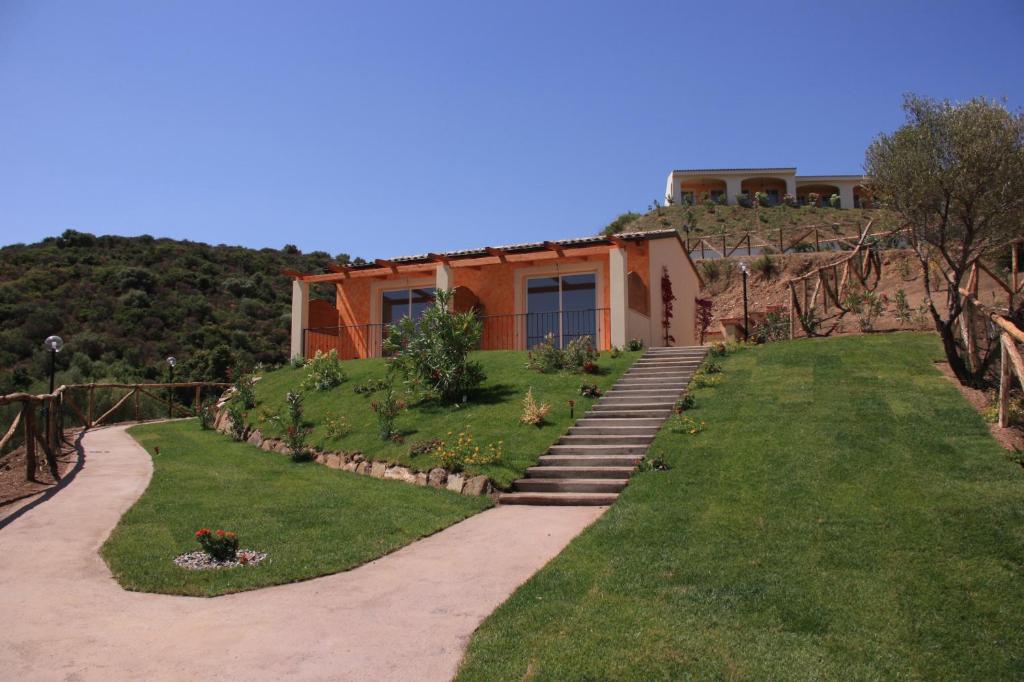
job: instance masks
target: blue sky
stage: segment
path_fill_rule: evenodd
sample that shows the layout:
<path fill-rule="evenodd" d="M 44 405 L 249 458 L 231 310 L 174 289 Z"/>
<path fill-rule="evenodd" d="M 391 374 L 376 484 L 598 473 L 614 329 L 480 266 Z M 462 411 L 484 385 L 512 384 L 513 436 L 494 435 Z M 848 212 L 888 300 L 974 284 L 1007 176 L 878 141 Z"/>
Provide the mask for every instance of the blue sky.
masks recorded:
<path fill-rule="evenodd" d="M 860 172 L 865 147 L 875 134 L 901 124 L 901 93 L 912 91 L 936 97 L 1005 96 L 1013 109 L 1024 105 L 1024 2 L 691 3 L 687 2 L 255 2 L 49 2 L 45 0 L 0 0 L 0 243 L 32 242 L 70 228 L 101 234 L 143 234 L 262 247 L 296 243 L 300 248 L 374 257 L 593 234 L 622 211 L 643 209 L 662 194 L 667 171 L 680 167 L 794 165 L 804 174 Z"/>

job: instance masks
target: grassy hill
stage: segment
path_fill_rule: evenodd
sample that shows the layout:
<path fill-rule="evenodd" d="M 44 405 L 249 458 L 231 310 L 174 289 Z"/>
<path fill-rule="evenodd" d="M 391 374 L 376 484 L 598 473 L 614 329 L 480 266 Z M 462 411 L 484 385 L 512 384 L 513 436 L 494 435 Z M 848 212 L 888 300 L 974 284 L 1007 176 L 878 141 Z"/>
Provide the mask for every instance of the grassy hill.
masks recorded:
<path fill-rule="evenodd" d="M 813 207 L 792 208 L 785 206 L 762 208 L 747 208 L 739 206 L 672 206 L 655 207 L 645 214 L 628 213 L 620 216 L 605 228 L 605 233 L 630 232 L 673 228 L 685 234 L 689 226 L 691 237 L 721 235 L 740 235 L 749 232 L 763 236 L 770 241 L 777 239 L 780 227 L 786 237 L 797 237 L 800 231 L 814 226 L 835 227 L 840 235 L 852 235 L 870 219 L 874 219 L 873 231 L 885 231 L 899 227 L 898 217 L 892 212 L 884 209 L 840 209 Z"/>
<path fill-rule="evenodd" d="M 934 334 L 885 334 L 765 345 L 725 358 L 719 385 L 698 390 L 692 417 L 706 422 L 706 431 L 695 436 L 669 422 L 651 447 L 666 457 L 671 469 L 637 474 L 614 506 L 498 608 L 473 635 L 458 680 L 469 680 L 892 679 L 1020 679 L 1024 660 L 1015 642 L 1024 627 L 1024 582 L 1020 581 L 1024 476 L 991 436 L 981 417 L 931 364 L 943 354 Z"/>
<path fill-rule="evenodd" d="M 60 334 L 67 343 L 59 357 L 58 384 L 109 379 L 128 381 L 159 379 L 166 373 L 165 356 L 174 355 L 182 360 L 175 374 L 179 378 L 222 379 L 231 366 L 281 362 L 287 359 L 291 283 L 279 273 L 283 269 L 322 270 L 333 257 L 323 252 L 303 254 L 294 247 L 262 250 L 149 237 L 97 236 L 72 231 L 31 245 L 17 244 L 0 248 L 0 393 L 42 387 L 48 360 L 41 343 L 50 334 Z"/>

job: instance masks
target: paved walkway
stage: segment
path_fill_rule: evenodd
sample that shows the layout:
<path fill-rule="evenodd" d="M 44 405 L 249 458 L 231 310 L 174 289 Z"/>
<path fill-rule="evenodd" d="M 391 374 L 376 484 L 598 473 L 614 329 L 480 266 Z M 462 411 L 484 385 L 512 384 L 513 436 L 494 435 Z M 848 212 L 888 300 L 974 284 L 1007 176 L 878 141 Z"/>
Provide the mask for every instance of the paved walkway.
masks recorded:
<path fill-rule="evenodd" d="M 489 510 L 383 558 L 347 572 L 303 582 L 209 599 L 133 593 L 120 589 L 97 552 L 120 517 L 145 490 L 153 470 L 149 455 L 121 427 L 90 431 L 83 438 L 84 465 L 70 485 L 45 503 L 28 510 L 0 531 L 0 677 L 7 679 L 243 679 L 448 680 L 454 675 L 467 642 L 478 624 L 520 585 L 601 514 L 604 508 L 500 507 Z"/>

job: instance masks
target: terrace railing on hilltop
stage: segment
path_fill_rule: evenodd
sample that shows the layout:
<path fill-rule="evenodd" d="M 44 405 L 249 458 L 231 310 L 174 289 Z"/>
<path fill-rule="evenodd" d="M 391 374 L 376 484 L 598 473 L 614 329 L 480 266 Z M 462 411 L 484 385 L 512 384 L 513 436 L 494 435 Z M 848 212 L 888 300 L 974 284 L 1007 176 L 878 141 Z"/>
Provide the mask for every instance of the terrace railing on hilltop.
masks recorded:
<path fill-rule="evenodd" d="M 479 350 L 527 350 L 541 343 L 547 334 L 553 334 L 557 343 L 566 344 L 578 337 L 589 336 L 600 351 L 610 348 L 610 310 L 606 308 L 591 309 L 479 316 L 483 330 Z M 331 327 L 311 328 L 304 330 L 304 345 L 306 357 L 310 357 L 318 351 L 325 353 L 335 349 L 342 360 L 382 356 L 382 343 L 388 324 L 366 324 Z"/>

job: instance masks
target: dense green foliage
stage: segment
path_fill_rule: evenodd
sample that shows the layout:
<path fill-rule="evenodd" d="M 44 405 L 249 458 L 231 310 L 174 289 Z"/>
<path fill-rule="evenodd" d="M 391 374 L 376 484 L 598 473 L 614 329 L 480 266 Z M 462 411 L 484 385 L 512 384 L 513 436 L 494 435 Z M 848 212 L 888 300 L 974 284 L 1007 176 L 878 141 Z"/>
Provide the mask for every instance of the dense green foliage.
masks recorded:
<path fill-rule="evenodd" d="M 492 463 L 473 463 L 465 468 L 469 474 L 486 474 L 502 487 L 521 477 L 525 468 L 532 465 L 571 425 L 569 400 L 576 400 L 574 415 L 581 416 L 597 399 L 579 395 L 580 375 L 558 372 L 543 374 L 526 370 L 527 353 L 515 351 L 477 351 L 469 354 L 469 362 L 478 363 L 486 379 L 470 396 L 468 404 L 419 399 L 417 395 L 396 395 L 408 407 L 398 412 L 387 429 L 389 441 L 380 439 L 378 416 L 372 406 L 384 409 L 384 391 L 387 384 L 387 361 L 380 358 L 342 362 L 349 380 L 329 391 L 309 391 L 304 394 L 305 419 L 311 429 L 308 444 L 335 451 L 362 451 L 369 459 L 398 463 L 423 471 L 439 465 L 431 449 L 418 447 L 425 441 L 449 439 L 462 432 L 472 435 L 481 448 L 502 442 L 503 459 Z M 299 389 L 306 369 L 287 366 L 266 373 L 256 385 L 257 406 L 248 412 L 248 423 L 270 437 L 284 437 L 279 416 L 285 408 L 285 394 Z M 640 353 L 623 351 L 614 359 L 606 351 L 597 359 L 597 373 L 586 377 L 602 391 L 607 390 Z M 535 400 L 553 405 L 542 427 L 519 424 L 525 394 L 532 387 Z"/>
<path fill-rule="evenodd" d="M 666 457 L 670 469 L 637 474 L 613 507 L 485 621 L 470 644 L 460 680 L 905 679 L 1019 679 L 1024 673 L 1024 656 L 1016 643 L 1024 627 L 1024 533 L 1024 475 L 990 436 L 981 418 L 931 363 L 942 354 L 935 335 L 893 334 L 786 342 L 756 347 L 723 358 L 719 384 L 699 391 L 691 418 L 706 427 L 694 436 L 674 417 L 657 436 L 651 453 Z"/>
<path fill-rule="evenodd" d="M 178 357 L 176 379 L 224 379 L 232 367 L 287 361 L 291 288 L 288 278 L 281 275 L 281 270 L 322 271 L 332 257 L 322 251 L 304 255 L 292 246 L 285 250 L 245 248 L 148 237 L 95 236 L 68 230 L 61 236 L 30 245 L 18 244 L 0 248 L 0 393 L 40 386 L 49 362 L 41 342 L 50 334 L 60 334 L 67 344 L 58 357 L 58 383 L 76 383 L 107 379 L 127 381 L 167 379 L 166 355 Z"/>
<path fill-rule="evenodd" d="M 479 345 L 483 326 L 474 312 L 455 312 L 449 309 L 452 292 L 439 290 L 434 303 L 416 320 L 406 317 L 391 327 L 383 345 L 385 353 L 392 358 L 392 366 L 403 376 L 409 388 L 435 396 L 446 402 L 464 402 L 485 378 L 479 363 L 469 361 L 469 353 Z"/>
<path fill-rule="evenodd" d="M 490 505 L 487 497 L 465 497 L 450 492 L 354 475 L 311 463 L 295 463 L 283 455 L 265 452 L 250 445 L 230 442 L 223 436 L 203 429 L 193 420 L 135 427 L 130 433 L 153 455 L 154 475 L 145 493 L 122 518 L 101 551 L 116 578 L 127 590 L 208 596 L 297 581 L 346 570 L 379 557 L 474 514 Z M 202 527 L 226 529 L 237 533 L 240 547 L 269 553 L 266 561 L 257 566 L 214 571 L 187 571 L 171 563 L 175 556 L 197 549 L 195 532 Z"/>

